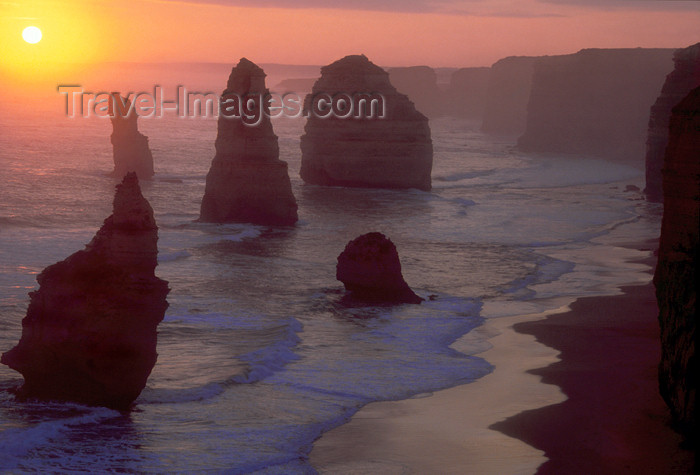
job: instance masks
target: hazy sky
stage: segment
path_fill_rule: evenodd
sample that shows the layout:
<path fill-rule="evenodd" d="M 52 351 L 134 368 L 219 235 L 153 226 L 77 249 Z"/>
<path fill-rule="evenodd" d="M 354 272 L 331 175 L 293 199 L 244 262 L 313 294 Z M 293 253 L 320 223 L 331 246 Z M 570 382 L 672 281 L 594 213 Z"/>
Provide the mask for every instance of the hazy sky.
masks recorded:
<path fill-rule="evenodd" d="M 245 56 L 259 63 L 327 64 L 347 54 L 363 53 L 376 63 L 386 66 L 425 64 L 433 66 L 484 66 L 508 55 L 535 55 L 572 53 L 584 47 L 682 47 L 700 41 L 700 1 L 574 0 L 275 0 L 0 0 L 0 53 L 4 63 L 36 61 L 40 62 L 141 61 L 207 61 L 232 63 Z M 34 24 L 43 30 L 44 37 L 38 45 L 26 45 L 20 38 L 22 28 Z"/>

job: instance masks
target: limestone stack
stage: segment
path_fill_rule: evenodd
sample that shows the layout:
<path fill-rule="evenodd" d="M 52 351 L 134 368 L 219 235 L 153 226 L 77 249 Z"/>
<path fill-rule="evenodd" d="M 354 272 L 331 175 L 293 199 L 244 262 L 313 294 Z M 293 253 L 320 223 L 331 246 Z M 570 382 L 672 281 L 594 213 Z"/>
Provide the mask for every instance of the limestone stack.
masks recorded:
<path fill-rule="evenodd" d="M 153 274 L 157 264 L 157 228 L 150 205 L 141 193 L 136 175 L 130 172 L 117 187 L 113 205 L 113 212 L 86 248 L 47 268 L 37 277 L 40 288 L 31 293 L 26 317 L 22 321 L 22 336 L 17 346 L 2 355 L 1 362 L 23 374 L 24 384 L 18 391 L 19 397 L 69 401 L 126 410 L 141 392 L 156 361 L 157 327 L 163 318 L 168 305 L 166 299 L 169 290 L 166 282 Z"/>
<path fill-rule="evenodd" d="M 312 93 L 306 96 L 304 108 L 309 115 L 301 141 L 302 161 L 300 174 L 304 181 L 311 184 L 357 187 L 388 188 L 413 188 L 431 190 L 432 142 L 428 119 L 416 109 L 407 96 L 399 93 L 390 83 L 388 73 L 368 60 L 364 55 L 350 55 L 322 68 L 320 77 L 314 85 Z M 334 99 L 335 112 L 319 99 Z M 363 106 L 371 103 L 373 98 L 376 107 L 374 114 Z M 353 107 L 348 109 L 344 104 L 349 104 Z"/>
<path fill-rule="evenodd" d="M 411 66 L 409 67 L 396 67 L 388 70 L 390 82 L 396 89 L 399 93 L 407 95 L 410 101 L 415 105 L 416 109 L 428 117 L 438 117 L 445 114 L 445 109 L 444 105 L 447 99 L 438 87 L 436 71 L 428 66 Z"/>
<path fill-rule="evenodd" d="M 113 147 L 114 169 L 110 176 L 121 179 L 127 172 L 136 172 L 140 180 L 150 180 L 154 174 L 154 166 L 152 154 L 148 142 L 148 137 L 139 132 L 137 125 L 138 116 L 128 99 L 120 96 L 116 93 L 111 93 L 109 105 L 109 114 L 113 129 L 110 139 Z M 115 104 L 115 100 L 121 103 Z"/>
<path fill-rule="evenodd" d="M 417 304 L 424 300 L 413 292 L 403 278 L 398 253 L 393 242 L 380 232 L 372 232 L 360 236 L 347 244 L 343 252 L 339 255 L 336 270 L 336 278 L 343 283 L 352 300 L 369 303 L 394 304 L 408 303 Z"/>
<path fill-rule="evenodd" d="M 222 108 L 229 108 L 228 112 L 220 114 L 218 121 L 218 132 L 215 144 L 216 153 L 206 178 L 206 186 L 201 205 L 200 221 L 221 223 L 228 222 L 242 222 L 263 225 L 292 225 L 298 220 L 296 200 L 293 195 L 286 162 L 279 159 L 278 140 L 272 129 L 264 70 L 243 57 L 232 70 L 226 88 L 221 97 Z"/>
<path fill-rule="evenodd" d="M 696 404 L 698 381 L 700 377 L 696 354 L 698 307 L 697 292 L 700 276 L 700 86 L 673 108 L 670 120 L 669 138 L 664 160 L 663 175 L 664 209 L 657 264 L 654 280 L 659 308 L 659 319 L 662 349 L 662 357 L 659 367 L 660 392 L 670 409 L 678 428 L 692 438 L 697 437 L 698 419 Z"/>
<path fill-rule="evenodd" d="M 492 65 L 490 74 L 483 119 L 481 130 L 486 133 L 501 135 L 519 135 L 525 131 L 527 112 L 527 106 L 530 94 L 536 57 L 508 57 L 500 60 Z"/>
<path fill-rule="evenodd" d="M 648 200 L 654 202 L 663 202 L 662 177 L 662 169 L 665 151 L 668 143 L 668 133 L 671 110 L 678 103 L 694 88 L 700 86 L 700 42 L 687 48 L 677 50 L 673 57 L 675 68 L 666 78 L 660 94 L 651 109 L 648 127 L 646 157 L 646 186 L 644 190 Z"/>

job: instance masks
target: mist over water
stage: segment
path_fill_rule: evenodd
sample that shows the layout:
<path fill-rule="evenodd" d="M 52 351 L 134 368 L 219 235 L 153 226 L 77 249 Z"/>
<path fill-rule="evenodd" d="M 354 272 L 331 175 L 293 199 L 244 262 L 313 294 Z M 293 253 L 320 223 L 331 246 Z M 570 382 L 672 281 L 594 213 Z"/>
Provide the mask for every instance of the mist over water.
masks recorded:
<path fill-rule="evenodd" d="M 154 209 L 159 229 L 159 277 L 170 281 L 169 308 L 159 328 L 158 363 L 131 414 L 70 404 L 15 402 L 8 390 L 21 382 L 21 375 L 0 366 L 0 469 L 21 471 L 106 470 L 140 472 L 215 470 L 230 473 L 313 473 L 305 459 L 313 440 L 370 401 L 405 398 L 473 381 L 493 370 L 487 360 L 453 350 L 449 345 L 488 318 L 544 310 L 560 299 L 615 291 L 617 285 L 645 280 L 644 267 L 631 261 L 644 255 L 616 245 L 658 236 L 660 208 L 642 202 L 638 193 L 624 191 L 628 183 L 643 187 L 643 170 L 590 157 L 522 155 L 513 149 L 513 139 L 488 137 L 478 132 L 478 124 L 452 119 L 431 120 L 434 149 L 433 192 L 335 188 L 304 185 L 299 178 L 302 120 L 280 119 L 273 122 L 283 160 L 287 161 L 301 221 L 293 228 L 270 228 L 240 224 L 218 225 L 195 223 L 204 189 L 204 179 L 214 154 L 215 120 L 166 118 L 139 121 L 139 128 L 149 139 L 157 171 L 154 181 L 140 184 Z M 110 212 L 115 180 L 105 176 L 112 168 L 109 120 L 75 119 L 23 110 L 0 118 L 0 328 L 0 351 L 8 351 L 20 338 L 22 321 L 37 272 L 85 246 Z M 416 306 L 346 308 L 339 303 L 343 285 L 334 279 L 336 258 L 349 240 L 369 231 L 381 231 L 396 243 L 407 282 L 426 302 Z M 472 353 L 484 346 L 476 341 Z"/>

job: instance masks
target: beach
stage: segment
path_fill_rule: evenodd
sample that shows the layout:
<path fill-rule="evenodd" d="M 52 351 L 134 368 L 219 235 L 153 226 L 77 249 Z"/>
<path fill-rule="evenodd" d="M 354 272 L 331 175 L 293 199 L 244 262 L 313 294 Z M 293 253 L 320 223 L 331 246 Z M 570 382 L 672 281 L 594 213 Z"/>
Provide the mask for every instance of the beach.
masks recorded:
<path fill-rule="evenodd" d="M 350 422 L 326 434 L 317 441 L 311 454 L 311 463 L 322 473 L 365 473 L 380 470 L 384 473 L 573 474 L 608 473 L 692 473 L 692 452 L 680 448 L 681 437 L 670 429 L 668 411 L 657 390 L 657 369 L 660 353 L 655 295 L 650 272 L 648 284 L 622 287 L 620 295 L 581 298 L 546 315 L 528 315 L 490 319 L 479 330 L 491 334 L 491 348 L 479 355 L 495 366 L 494 372 L 473 383 L 438 392 L 428 397 L 402 401 L 373 403 L 360 410 Z M 645 264 L 654 265 L 651 256 Z"/>

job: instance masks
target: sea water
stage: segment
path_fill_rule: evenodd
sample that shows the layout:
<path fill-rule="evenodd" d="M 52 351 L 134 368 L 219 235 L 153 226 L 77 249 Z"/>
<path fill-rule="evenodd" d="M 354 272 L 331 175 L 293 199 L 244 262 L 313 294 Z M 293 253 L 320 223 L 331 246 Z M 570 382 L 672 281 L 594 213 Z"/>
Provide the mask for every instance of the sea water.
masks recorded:
<path fill-rule="evenodd" d="M 22 382 L 20 374 L 0 366 L 0 471 L 135 472 L 315 473 L 306 458 L 314 442 L 322 433 L 348 420 L 362 406 L 373 401 L 402 399 L 474 381 L 494 370 L 490 362 L 474 355 L 485 348 L 482 340 L 454 349 L 450 345 L 488 318 L 546 310 L 560 299 L 614 292 L 620 284 L 649 281 L 643 265 L 632 262 L 644 254 L 618 245 L 658 236 L 659 208 L 645 203 L 638 192 L 625 190 L 628 184 L 643 187 L 643 170 L 590 157 L 525 155 L 515 150 L 513 138 L 483 136 L 475 123 L 447 118 L 431 121 L 434 152 L 433 191 L 357 189 L 305 185 L 299 178 L 302 119 L 274 120 L 282 160 L 287 161 L 301 220 L 294 227 L 265 227 L 242 224 L 219 225 L 196 223 L 216 133 L 216 120 L 166 118 L 139 121 L 140 130 L 149 137 L 157 172 L 154 180 L 140 183 L 160 226 L 158 276 L 170 282 L 169 309 L 159 327 L 158 360 L 147 385 L 130 413 L 63 403 L 17 402 L 9 391 Z M 0 351 L 7 351 L 19 341 L 30 290 L 36 289 L 36 276 L 42 269 L 84 247 L 110 213 L 116 180 L 105 176 L 112 168 L 109 121 L 16 110 L 0 117 Z M 397 245 L 406 281 L 426 301 L 419 305 L 348 307 L 341 305 L 342 284 L 335 279 L 336 258 L 349 240 L 369 231 L 382 231 Z"/>

